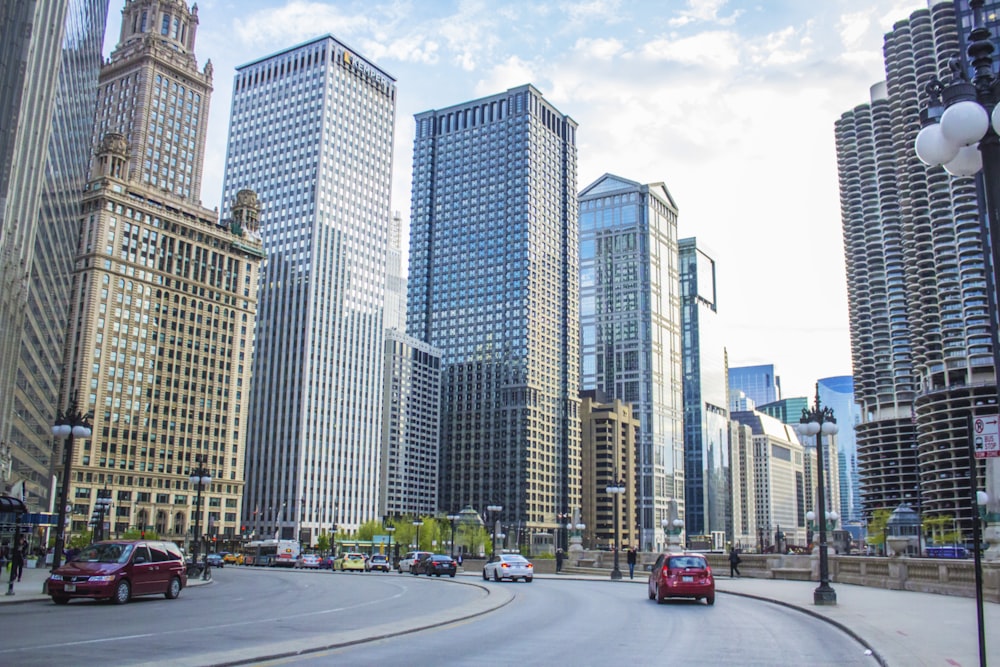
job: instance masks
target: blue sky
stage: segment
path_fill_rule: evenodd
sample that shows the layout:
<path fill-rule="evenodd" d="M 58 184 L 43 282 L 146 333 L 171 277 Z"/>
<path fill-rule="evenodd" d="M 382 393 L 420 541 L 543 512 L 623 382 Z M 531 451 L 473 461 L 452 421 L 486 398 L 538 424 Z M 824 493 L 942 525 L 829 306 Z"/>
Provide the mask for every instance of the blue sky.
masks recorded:
<path fill-rule="evenodd" d="M 202 199 L 207 207 L 219 206 L 234 67 L 323 34 L 331 34 L 397 78 L 398 93 L 393 205 L 408 220 L 414 114 L 532 83 L 559 109 L 578 121 L 578 177 L 581 190 L 608 171 L 639 182 L 664 182 L 680 208 L 680 236 L 696 236 L 717 260 L 720 317 L 732 366 L 773 362 L 787 396 L 811 395 L 816 378 L 852 373 L 833 123 L 842 113 L 868 100 L 868 88 L 883 77 L 882 37 L 894 23 L 927 6 L 927 0 L 588 0 L 580 1 L 426 0 L 310 2 L 302 0 L 201 0 L 196 50 L 200 67 L 211 58 L 215 72 Z M 106 54 L 117 40 L 122 0 L 111 0 Z"/>

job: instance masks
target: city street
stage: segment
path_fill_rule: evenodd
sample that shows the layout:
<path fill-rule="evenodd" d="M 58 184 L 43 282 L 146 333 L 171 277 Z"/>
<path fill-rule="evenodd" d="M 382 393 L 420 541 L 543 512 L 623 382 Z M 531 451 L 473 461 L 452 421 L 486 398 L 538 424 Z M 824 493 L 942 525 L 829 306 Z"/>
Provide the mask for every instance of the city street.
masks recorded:
<path fill-rule="evenodd" d="M 532 584 L 484 582 L 475 575 L 441 579 L 392 574 L 339 573 L 229 567 L 216 571 L 213 584 L 186 589 L 178 600 L 140 599 L 123 606 L 77 600 L 63 608 L 45 602 L 0 607 L 0 623 L 5 628 L 0 663 L 22 666 L 60 664 L 203 665 L 259 662 L 260 657 L 281 656 L 270 663 L 299 665 L 356 664 L 476 665 L 629 662 L 633 664 L 707 664 L 758 665 L 788 664 L 875 665 L 858 643 L 829 624 L 792 609 L 721 593 L 713 607 L 682 600 L 659 606 L 646 598 L 644 585 L 538 577 Z M 301 655 L 300 650 L 343 646 Z"/>

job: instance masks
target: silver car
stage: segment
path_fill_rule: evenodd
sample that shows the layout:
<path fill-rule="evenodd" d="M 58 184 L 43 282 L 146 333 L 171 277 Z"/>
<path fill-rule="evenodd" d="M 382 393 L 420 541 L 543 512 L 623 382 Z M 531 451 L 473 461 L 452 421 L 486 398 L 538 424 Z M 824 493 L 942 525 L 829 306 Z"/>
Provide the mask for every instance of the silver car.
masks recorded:
<path fill-rule="evenodd" d="M 530 583 L 533 579 L 533 566 L 531 562 L 519 554 L 498 554 L 491 557 L 484 566 L 482 574 L 484 580 L 492 579 L 496 582 L 507 578 L 514 582 L 521 578 Z"/>

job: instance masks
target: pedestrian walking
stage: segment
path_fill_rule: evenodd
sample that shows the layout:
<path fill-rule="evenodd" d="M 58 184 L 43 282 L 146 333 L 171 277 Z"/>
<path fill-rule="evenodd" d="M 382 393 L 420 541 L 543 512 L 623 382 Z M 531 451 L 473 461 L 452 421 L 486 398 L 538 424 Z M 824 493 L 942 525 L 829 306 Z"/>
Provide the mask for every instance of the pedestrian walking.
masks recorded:
<path fill-rule="evenodd" d="M 634 579 L 634 571 L 636 563 L 637 557 L 636 547 L 632 546 L 627 550 L 627 561 L 629 568 L 629 573 L 630 579 Z"/>
<path fill-rule="evenodd" d="M 739 554 L 739 549 L 733 545 L 730 550 L 729 558 L 730 566 L 730 577 L 737 577 L 741 576 L 738 567 L 741 561 Z"/>
<path fill-rule="evenodd" d="M 25 558 L 25 548 L 27 547 L 20 544 L 16 542 L 10 549 L 10 572 L 8 584 L 8 589 L 6 593 L 9 596 L 14 595 L 14 582 L 20 580 Z"/>
<path fill-rule="evenodd" d="M 564 553 L 562 548 L 558 548 L 555 555 L 556 561 L 556 573 L 561 572 L 563 564 L 564 558 Z"/>
<path fill-rule="evenodd" d="M 13 562 L 13 568 L 16 569 L 16 579 L 19 583 L 21 581 L 24 567 L 28 558 L 29 546 L 27 539 L 22 537 L 18 545 L 15 550 L 17 554 Z M 14 573 L 12 569 L 12 576 Z"/>

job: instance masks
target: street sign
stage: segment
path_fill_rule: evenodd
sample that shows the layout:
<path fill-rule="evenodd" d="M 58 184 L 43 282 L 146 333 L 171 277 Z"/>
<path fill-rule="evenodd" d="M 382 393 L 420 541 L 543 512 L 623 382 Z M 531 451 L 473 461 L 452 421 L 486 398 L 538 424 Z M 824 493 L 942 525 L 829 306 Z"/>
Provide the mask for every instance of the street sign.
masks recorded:
<path fill-rule="evenodd" d="M 994 415 L 973 417 L 973 441 L 974 455 L 976 459 L 982 459 L 994 457 L 1000 457 L 1000 417 Z"/>

